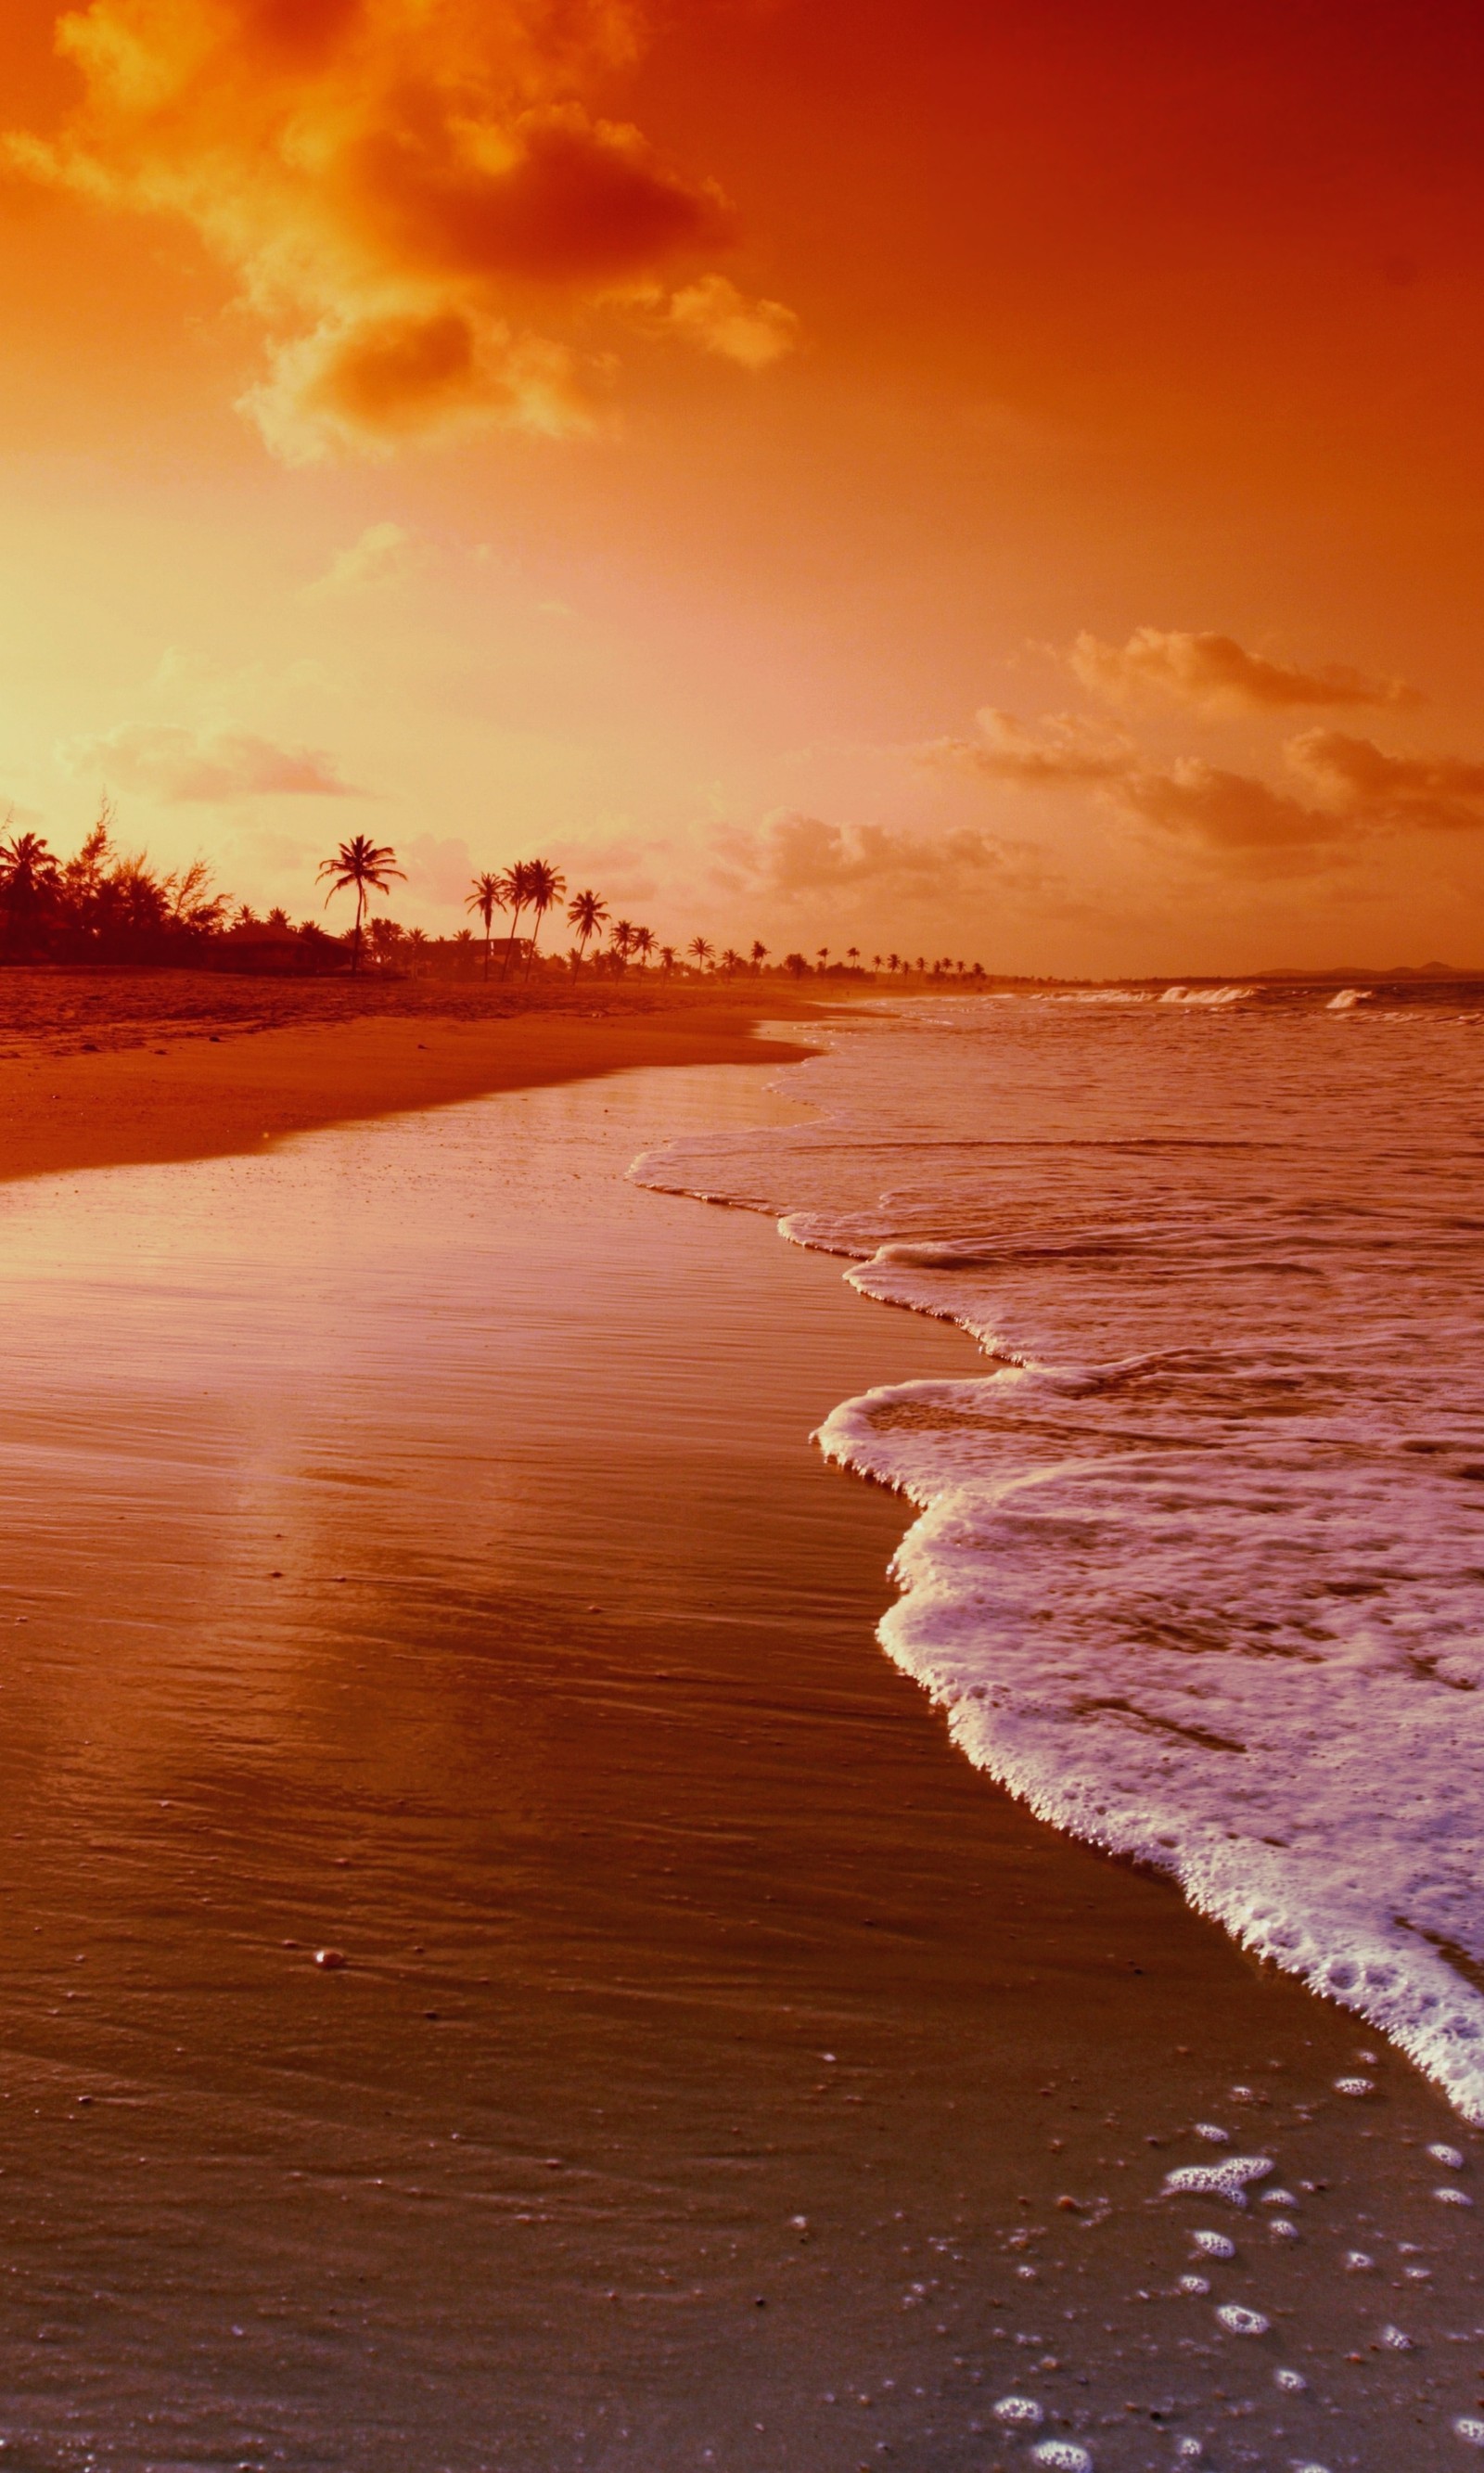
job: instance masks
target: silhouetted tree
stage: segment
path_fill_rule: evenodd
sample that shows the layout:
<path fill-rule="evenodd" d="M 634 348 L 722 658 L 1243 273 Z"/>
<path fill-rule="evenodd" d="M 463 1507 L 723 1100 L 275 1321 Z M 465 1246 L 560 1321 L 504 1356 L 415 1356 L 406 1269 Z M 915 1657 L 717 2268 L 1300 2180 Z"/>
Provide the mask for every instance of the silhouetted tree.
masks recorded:
<path fill-rule="evenodd" d="M 587 943 L 600 929 L 608 915 L 607 905 L 596 893 L 589 889 L 577 893 L 567 905 L 566 918 L 579 934 L 574 973 L 581 966 Z"/>
<path fill-rule="evenodd" d="M 544 860 L 535 859 L 526 864 L 526 884 L 527 898 L 534 915 L 534 927 L 527 959 L 525 976 L 528 981 L 535 956 L 542 919 L 556 904 L 565 891 L 565 877 L 560 871 Z"/>
<path fill-rule="evenodd" d="M 506 903 L 506 878 L 497 873 L 484 872 L 475 876 L 465 905 L 467 911 L 477 911 L 483 922 L 485 932 L 484 978 L 489 980 L 492 937 L 492 917 L 496 909 L 504 910 Z"/>
<path fill-rule="evenodd" d="M 33 951 L 46 912 L 55 898 L 59 887 L 59 863 L 43 838 L 29 830 L 12 834 L 10 840 L 0 845 L 0 896 L 6 910 L 8 950 Z"/>
<path fill-rule="evenodd" d="M 395 864 L 395 853 L 393 848 L 374 845 L 367 835 L 359 834 L 341 846 L 334 857 L 322 863 L 316 880 L 330 879 L 330 890 L 325 899 L 325 905 L 341 890 L 354 889 L 357 898 L 352 950 L 352 970 L 358 972 L 361 961 L 363 920 L 371 892 L 387 893 L 394 877 L 405 880 L 404 873 Z"/>

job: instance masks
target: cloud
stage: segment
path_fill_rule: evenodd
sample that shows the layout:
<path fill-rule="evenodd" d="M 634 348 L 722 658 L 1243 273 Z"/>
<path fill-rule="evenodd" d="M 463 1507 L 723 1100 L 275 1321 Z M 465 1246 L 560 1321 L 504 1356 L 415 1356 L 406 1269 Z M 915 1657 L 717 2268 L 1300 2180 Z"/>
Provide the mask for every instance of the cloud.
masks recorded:
<path fill-rule="evenodd" d="M 1387 753 L 1368 739 L 1317 729 L 1295 737 L 1284 749 L 1286 762 L 1326 800 L 1343 812 L 1365 815 L 1394 829 L 1472 830 L 1484 826 L 1484 763 L 1449 756 L 1410 756 Z"/>
<path fill-rule="evenodd" d="M 102 735 L 70 741 L 59 752 L 65 768 L 76 774 L 101 774 L 112 786 L 167 804 L 227 803 L 263 796 L 344 797 L 363 795 L 341 779 L 328 756 L 307 749 L 286 749 L 250 732 L 230 732 L 204 734 L 178 726 L 127 724 Z"/>
<path fill-rule="evenodd" d="M 329 599 L 397 580 L 416 564 L 419 547 L 418 537 L 394 521 L 382 521 L 366 528 L 355 542 L 336 553 L 325 572 L 303 587 L 299 597 L 306 601 Z"/>
<path fill-rule="evenodd" d="M 977 736 L 930 742 L 916 750 L 919 761 L 974 775 L 1022 791 L 1083 789 L 1124 816 L 1185 841 L 1229 868 L 1258 874 L 1316 872 L 1347 865 L 1366 845 L 1413 832 L 1484 830 L 1484 762 L 1448 756 L 1408 756 L 1385 751 L 1369 738 L 1319 728 L 1299 734 L 1284 745 L 1283 761 L 1298 787 L 1276 786 L 1262 777 L 1183 756 L 1171 764 L 1150 763 L 1131 738 L 1102 731 L 1073 715 L 1048 715 L 1033 726 L 992 707 L 977 714 Z"/>
<path fill-rule="evenodd" d="M 755 830 L 725 829 L 714 837 L 714 878 L 728 890 L 789 900 L 854 889 L 895 893 L 899 899 L 939 900 L 990 883 L 1018 891 L 1040 890 L 1047 880 L 1041 853 L 1028 845 L 1008 843 L 973 828 L 959 828 L 945 833 L 904 832 L 878 826 L 842 826 L 796 811 L 773 812 Z"/>
<path fill-rule="evenodd" d="M 399 855 L 405 870 L 409 894 L 419 896 L 436 906 L 463 908 L 477 870 L 465 837 L 440 839 L 425 832 L 410 843 L 398 843 Z"/>
<path fill-rule="evenodd" d="M 665 312 L 672 327 L 711 352 L 754 371 L 769 367 L 796 348 L 801 330 L 798 316 L 782 304 L 767 300 L 749 301 L 728 278 L 714 273 L 674 293 Z"/>
<path fill-rule="evenodd" d="M 1082 685 L 1116 703 L 1149 692 L 1209 710 L 1287 710 L 1299 708 L 1397 706 L 1421 702 L 1416 692 L 1398 680 L 1377 680 L 1341 663 L 1306 671 L 1250 653 L 1232 637 L 1218 634 L 1165 631 L 1147 626 L 1137 629 L 1122 647 L 1114 647 L 1085 632 L 1078 636 L 1066 660 Z"/>
<path fill-rule="evenodd" d="M 1167 769 L 1132 769 L 1111 791 L 1114 803 L 1122 811 L 1173 835 L 1204 845 L 1208 852 L 1243 871 L 1256 874 L 1306 872 L 1335 862 L 1334 845 L 1355 839 L 1354 817 L 1311 807 L 1256 777 L 1211 766 L 1199 759 L 1185 758 Z"/>
<path fill-rule="evenodd" d="M 985 707 L 976 713 L 977 737 L 928 742 L 916 751 L 920 761 L 1024 787 L 1094 784 L 1113 780 L 1126 772 L 1135 754 L 1132 741 L 1071 714 L 1045 715 L 1035 729 L 1000 708 Z"/>
<path fill-rule="evenodd" d="M 592 426 L 609 374 L 605 358 L 553 331 L 599 303 L 636 311 L 673 295 L 672 325 L 704 348 L 757 368 L 781 350 L 792 321 L 777 303 L 749 304 L 705 262 L 735 238 L 735 214 L 716 183 L 669 162 L 634 126 L 599 116 L 591 103 L 607 76 L 638 52 L 646 26 L 634 0 L 88 0 L 60 20 L 58 45 L 84 76 L 84 99 L 58 138 L 17 132 L 6 143 L 12 165 L 111 209 L 182 218 L 231 274 L 268 338 L 269 373 L 243 400 L 276 454 L 302 463 L 346 448 L 375 452 L 495 425 L 561 437 Z"/>

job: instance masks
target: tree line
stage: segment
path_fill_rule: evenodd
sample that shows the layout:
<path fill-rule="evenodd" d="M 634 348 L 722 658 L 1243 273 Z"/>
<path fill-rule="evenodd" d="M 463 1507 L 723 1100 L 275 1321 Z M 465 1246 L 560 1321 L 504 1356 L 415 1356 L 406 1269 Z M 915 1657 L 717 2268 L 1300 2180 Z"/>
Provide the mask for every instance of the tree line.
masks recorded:
<path fill-rule="evenodd" d="M 118 847 L 113 804 L 108 800 L 78 852 L 62 860 L 35 830 L 13 830 L 0 844 L 0 908 L 4 915 L 3 957 L 12 963 L 41 960 L 198 965 L 232 954 L 272 967 L 269 948 L 293 949 L 297 967 L 363 969 L 419 971 L 445 963 L 467 967 L 476 938 L 471 927 L 442 941 L 385 917 L 370 918 L 371 904 L 405 878 L 394 849 L 356 834 L 322 863 L 316 880 L 326 884 L 325 908 L 341 892 L 354 895 L 353 923 L 338 937 L 314 918 L 294 925 L 280 908 L 262 918 L 211 887 L 210 872 L 203 860 L 169 873 Z M 538 857 L 474 876 L 464 906 L 481 922 L 482 975 L 528 979 L 536 967 L 621 977 L 634 963 L 641 972 L 758 975 L 769 966 L 793 977 L 878 975 L 983 980 L 983 965 L 946 957 L 864 955 L 852 943 L 832 961 L 828 945 L 774 958 L 767 944 L 755 938 L 746 952 L 696 934 L 683 946 L 664 942 L 645 924 L 611 915 L 607 900 L 591 887 L 569 892 L 561 869 Z M 556 913 L 573 935 L 565 953 L 539 954 L 541 928 Z M 497 916 L 509 929 L 496 939 Z"/>

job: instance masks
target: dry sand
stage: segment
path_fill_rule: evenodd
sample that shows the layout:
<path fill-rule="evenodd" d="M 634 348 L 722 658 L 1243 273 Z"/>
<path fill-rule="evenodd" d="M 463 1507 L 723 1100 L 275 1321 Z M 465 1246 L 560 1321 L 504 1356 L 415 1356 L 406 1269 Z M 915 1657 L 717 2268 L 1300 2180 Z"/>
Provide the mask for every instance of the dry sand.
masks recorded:
<path fill-rule="evenodd" d="M 279 981 L 186 972 L 27 970 L 0 973 L 0 1179 L 229 1154 L 319 1127 L 446 1104 L 489 1092 L 586 1079 L 654 1065 L 785 1061 L 807 1050 L 756 1041 L 753 1027 L 760 1019 L 816 1018 L 821 1010 L 771 981 L 756 992 L 577 980 L 531 990 L 435 981 Z"/>

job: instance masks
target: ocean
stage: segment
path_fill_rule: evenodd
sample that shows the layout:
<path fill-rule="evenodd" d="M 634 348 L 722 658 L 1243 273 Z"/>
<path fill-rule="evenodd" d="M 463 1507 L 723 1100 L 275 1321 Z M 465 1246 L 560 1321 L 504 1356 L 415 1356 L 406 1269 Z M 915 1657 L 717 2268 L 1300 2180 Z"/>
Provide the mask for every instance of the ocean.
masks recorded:
<path fill-rule="evenodd" d="M 1394 2038 L 1473 2122 L 1484 2121 L 1484 1109 L 1479 1085 L 1484 1013 L 1446 989 L 1306 991 L 1233 988 L 912 999 L 841 1018 L 825 1055 L 786 1072 L 778 1086 L 817 1112 L 802 1125 L 687 1136 L 636 1164 L 642 1183 L 771 1212 L 792 1242 L 840 1257 L 864 1296 L 963 1326 L 986 1353 L 982 1375 L 876 1386 L 836 1406 L 816 1437 L 826 1456 L 907 1495 L 920 1514 L 895 1559 L 900 1597 L 880 1626 L 882 1645 L 944 1707 L 962 1753 L 1060 1828 L 1163 1871 L 1243 1943 Z"/>

